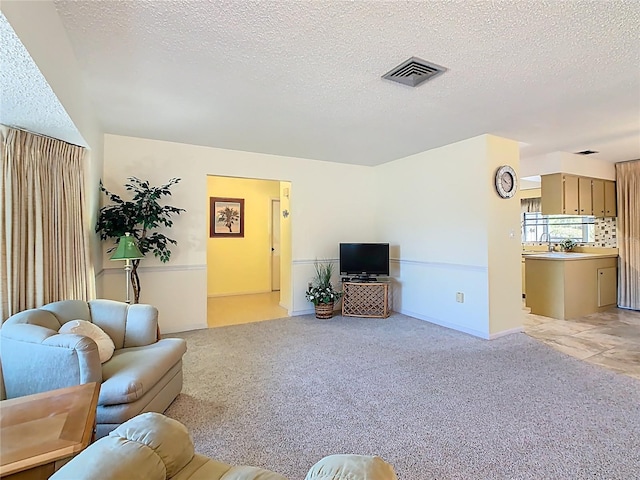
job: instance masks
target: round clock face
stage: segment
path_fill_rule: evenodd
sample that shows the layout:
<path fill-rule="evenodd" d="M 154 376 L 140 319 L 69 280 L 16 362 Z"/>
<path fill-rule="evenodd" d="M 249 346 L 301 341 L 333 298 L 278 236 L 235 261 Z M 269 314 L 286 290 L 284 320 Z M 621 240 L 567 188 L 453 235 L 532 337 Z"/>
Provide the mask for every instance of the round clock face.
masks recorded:
<path fill-rule="evenodd" d="M 517 176 L 513 168 L 507 165 L 504 165 L 497 169 L 495 180 L 495 186 L 498 194 L 503 198 L 510 198 L 514 196 L 517 190 Z"/>

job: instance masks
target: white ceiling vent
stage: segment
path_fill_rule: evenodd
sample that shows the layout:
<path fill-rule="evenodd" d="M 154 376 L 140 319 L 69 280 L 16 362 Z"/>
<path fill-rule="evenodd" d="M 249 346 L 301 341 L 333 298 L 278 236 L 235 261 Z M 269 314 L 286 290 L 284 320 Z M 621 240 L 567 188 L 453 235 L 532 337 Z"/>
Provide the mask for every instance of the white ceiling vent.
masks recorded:
<path fill-rule="evenodd" d="M 382 76 L 382 78 L 415 87 L 445 72 L 446 68 L 423 60 L 417 57 L 412 57 L 407 60 L 387 73 Z"/>

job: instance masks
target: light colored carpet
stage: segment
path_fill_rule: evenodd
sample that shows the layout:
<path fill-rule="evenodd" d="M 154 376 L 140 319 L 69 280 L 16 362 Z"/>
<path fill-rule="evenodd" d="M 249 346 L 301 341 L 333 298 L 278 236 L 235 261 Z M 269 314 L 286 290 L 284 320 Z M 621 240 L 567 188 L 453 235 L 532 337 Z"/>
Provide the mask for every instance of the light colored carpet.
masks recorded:
<path fill-rule="evenodd" d="M 448 479 L 640 479 L 640 381 L 576 360 L 519 333 L 488 342 L 396 313 L 388 319 L 335 318 L 325 321 L 306 316 L 175 334 L 189 342 L 184 366 L 185 382 L 183 392 L 165 413 L 187 425 L 199 452 L 225 462 L 261 466 L 278 472 L 293 480 L 303 478 L 309 467 L 322 457 L 334 453 L 378 454 L 393 464 L 401 480 Z"/>

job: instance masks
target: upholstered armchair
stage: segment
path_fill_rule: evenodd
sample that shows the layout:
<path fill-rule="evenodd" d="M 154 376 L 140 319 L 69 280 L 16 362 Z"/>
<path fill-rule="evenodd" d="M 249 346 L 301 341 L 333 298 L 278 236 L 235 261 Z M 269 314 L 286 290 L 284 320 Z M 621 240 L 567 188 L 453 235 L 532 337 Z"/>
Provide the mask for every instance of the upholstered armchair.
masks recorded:
<path fill-rule="evenodd" d="M 40 308 L 27 310 L 16 314 L 6 320 L 0 329 L 0 352 L 6 398 L 13 398 L 83 383 L 100 382 L 101 386 L 97 410 L 97 438 L 102 437 L 127 420 L 143 412 L 163 412 L 182 390 L 182 357 L 186 351 L 186 341 L 176 338 L 158 339 L 157 309 L 149 305 L 134 305 L 108 300 L 96 300 L 90 301 L 68 300 L 51 303 Z M 62 326 L 75 320 L 91 322 L 110 337 L 115 348 L 110 359 L 101 364 L 97 342 L 87 336 L 71 333 L 58 333 Z"/>

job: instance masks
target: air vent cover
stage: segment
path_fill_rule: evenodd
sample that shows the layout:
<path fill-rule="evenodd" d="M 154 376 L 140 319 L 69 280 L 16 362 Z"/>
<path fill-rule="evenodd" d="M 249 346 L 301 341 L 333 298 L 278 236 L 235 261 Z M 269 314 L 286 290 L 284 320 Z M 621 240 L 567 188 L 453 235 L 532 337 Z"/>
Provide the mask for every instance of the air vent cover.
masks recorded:
<path fill-rule="evenodd" d="M 599 153 L 598 151 L 588 150 L 582 150 L 584 151 L 575 152 L 575 154 L 582 155 L 589 155 L 597 153 Z"/>
<path fill-rule="evenodd" d="M 417 57 L 412 57 L 407 60 L 387 73 L 382 76 L 382 78 L 415 87 L 445 72 L 446 68 L 423 60 Z"/>

